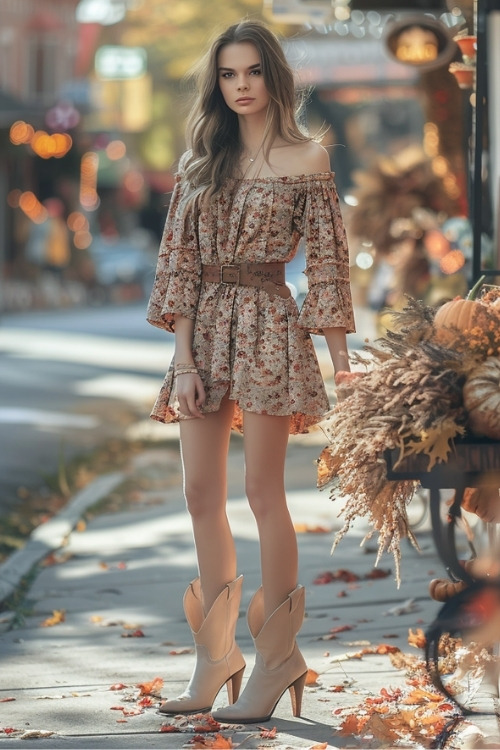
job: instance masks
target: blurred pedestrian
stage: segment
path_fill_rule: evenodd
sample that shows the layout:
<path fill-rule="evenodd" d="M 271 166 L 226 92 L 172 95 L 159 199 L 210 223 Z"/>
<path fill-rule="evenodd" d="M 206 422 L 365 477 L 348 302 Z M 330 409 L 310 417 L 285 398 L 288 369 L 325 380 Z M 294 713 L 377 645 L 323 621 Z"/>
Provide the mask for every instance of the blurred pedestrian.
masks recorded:
<path fill-rule="evenodd" d="M 227 684 L 230 705 L 213 713 L 217 720 L 234 723 L 264 722 L 270 718 L 282 694 L 290 688 L 294 715 L 299 715 L 307 668 L 295 641 L 304 617 L 304 588 L 297 583 L 298 567 L 297 540 L 285 497 L 284 468 L 289 434 L 304 433 L 330 408 L 310 333 L 324 333 L 336 373 L 350 370 L 345 333 L 354 331 L 346 238 L 327 151 L 298 127 L 293 75 L 277 37 L 261 22 L 246 20 L 228 28 L 213 43 L 197 72 L 197 97 L 186 127 L 188 149 L 181 159 L 161 245 L 155 283 L 148 310 L 148 322 L 175 333 L 175 354 L 151 416 L 162 422 L 179 422 L 186 503 L 192 519 L 199 574 L 186 590 L 183 607 L 196 645 L 196 666 L 185 693 L 162 704 L 160 711 L 169 714 L 209 711 L 220 689 Z M 226 513 L 226 464 L 231 428 L 244 433 L 245 489 L 259 533 L 262 585 L 252 598 L 246 618 L 256 647 L 256 664 L 243 692 L 239 697 L 245 662 L 234 638 L 243 578 L 237 576 L 235 545 Z M 285 282 L 285 264 L 295 256 L 301 237 L 305 240 L 309 290 L 300 312 Z"/>
<path fill-rule="evenodd" d="M 49 274 L 60 283 L 71 259 L 71 248 L 69 231 L 65 219 L 65 208 L 63 202 L 58 197 L 50 197 L 43 202 L 46 212 L 45 220 L 39 224 L 34 224 L 27 245 L 27 259 L 39 267 L 41 271 Z"/>

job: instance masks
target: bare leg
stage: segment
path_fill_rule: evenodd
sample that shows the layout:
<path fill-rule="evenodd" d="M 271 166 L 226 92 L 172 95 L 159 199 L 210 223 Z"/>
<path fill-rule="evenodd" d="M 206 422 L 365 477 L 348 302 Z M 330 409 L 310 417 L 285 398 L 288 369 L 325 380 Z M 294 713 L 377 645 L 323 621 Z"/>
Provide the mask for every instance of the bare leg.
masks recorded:
<path fill-rule="evenodd" d="M 226 513 L 227 487 L 226 470 L 231 424 L 234 404 L 225 397 L 218 412 L 206 414 L 205 419 L 180 420 L 181 449 L 184 477 L 184 489 L 188 510 L 191 516 L 205 613 L 207 613 L 225 585 L 236 578 L 236 551 Z"/>
<path fill-rule="evenodd" d="M 266 620 L 297 586 L 298 556 L 296 535 L 287 505 L 284 482 L 284 470 L 289 431 L 289 418 L 255 414 L 244 412 L 244 437 L 246 472 L 246 491 L 250 506 L 256 519 L 260 544 L 262 583 L 264 599 L 264 616 Z"/>

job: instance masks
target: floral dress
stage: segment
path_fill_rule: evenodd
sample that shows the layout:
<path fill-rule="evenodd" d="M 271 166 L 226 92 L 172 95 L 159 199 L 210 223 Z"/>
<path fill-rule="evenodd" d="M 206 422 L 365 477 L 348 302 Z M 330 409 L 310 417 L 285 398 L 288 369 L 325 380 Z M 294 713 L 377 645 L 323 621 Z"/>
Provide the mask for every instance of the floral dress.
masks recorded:
<path fill-rule="evenodd" d="M 184 217 L 179 207 L 188 187 L 179 168 L 159 252 L 156 277 L 148 307 L 147 319 L 150 323 L 173 333 L 177 314 L 194 320 L 193 355 L 206 391 L 205 412 L 217 411 L 226 392 L 236 403 L 232 428 L 243 432 L 243 411 L 272 415 L 290 415 L 290 434 L 303 433 L 320 420 L 330 407 L 310 333 L 321 333 L 324 327 L 345 327 L 347 333 L 355 331 L 349 281 L 348 247 L 333 176 L 330 172 L 297 176 L 230 179 L 207 209 L 189 211 Z M 308 290 L 300 312 L 293 297 L 270 296 L 264 288 L 231 285 L 201 280 L 201 264 L 213 265 L 237 263 L 288 262 L 296 253 L 302 237 L 305 243 Z M 162 422 L 174 422 L 180 419 L 172 362 L 151 414 L 152 418 Z"/>

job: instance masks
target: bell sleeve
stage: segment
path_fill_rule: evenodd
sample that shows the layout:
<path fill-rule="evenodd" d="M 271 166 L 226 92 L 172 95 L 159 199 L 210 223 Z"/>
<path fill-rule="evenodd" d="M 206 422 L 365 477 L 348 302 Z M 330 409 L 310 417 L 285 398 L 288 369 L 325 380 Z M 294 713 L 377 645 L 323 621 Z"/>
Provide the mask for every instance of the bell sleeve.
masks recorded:
<path fill-rule="evenodd" d="M 304 207 L 302 232 L 305 241 L 306 255 L 306 264 L 305 273 L 308 279 L 308 291 L 301 309 L 298 322 L 300 326 L 315 334 L 322 334 L 325 327 L 344 327 L 347 334 L 355 331 L 349 275 L 349 255 L 345 228 L 341 214 L 338 196 L 332 173 L 309 183 Z"/>
<path fill-rule="evenodd" d="M 181 159 L 178 172 L 175 176 L 175 181 L 163 234 L 160 246 L 155 278 L 147 310 L 147 319 L 149 323 L 173 333 L 175 329 L 175 316 L 179 315 L 195 320 L 201 281 L 201 260 L 199 250 L 196 216 L 196 210 L 191 207 L 186 211 L 183 204 L 189 185 L 184 178 L 182 168 L 183 159 Z"/>

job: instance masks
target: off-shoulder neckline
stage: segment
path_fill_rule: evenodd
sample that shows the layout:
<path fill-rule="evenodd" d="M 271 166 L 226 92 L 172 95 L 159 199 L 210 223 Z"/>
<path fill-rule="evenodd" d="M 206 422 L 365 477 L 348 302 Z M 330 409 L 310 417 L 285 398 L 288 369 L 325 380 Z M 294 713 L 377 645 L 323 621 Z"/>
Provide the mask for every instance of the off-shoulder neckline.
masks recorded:
<path fill-rule="evenodd" d="M 307 173 L 295 175 L 274 175 L 262 177 L 236 178 L 229 178 L 229 181 L 236 182 L 256 182 L 254 183 L 263 182 L 270 182 L 274 181 L 287 183 L 288 182 L 302 182 L 306 181 L 327 180 L 334 178 L 335 172 L 331 171 L 325 172 Z"/>

